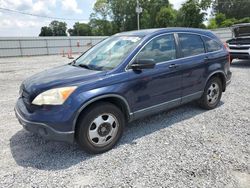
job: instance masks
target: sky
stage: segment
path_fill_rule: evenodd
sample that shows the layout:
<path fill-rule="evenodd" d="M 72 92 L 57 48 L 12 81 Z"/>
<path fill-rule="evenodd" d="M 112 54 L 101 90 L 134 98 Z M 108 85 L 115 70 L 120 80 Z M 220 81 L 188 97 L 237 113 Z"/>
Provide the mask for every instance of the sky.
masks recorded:
<path fill-rule="evenodd" d="M 27 13 L 46 16 L 53 17 L 57 17 L 71 19 L 76 19 L 72 21 L 70 20 L 64 20 L 67 24 L 68 28 L 72 28 L 73 24 L 77 21 L 87 23 L 93 7 L 95 0 L 0 0 L 0 8 L 10 9 Z M 27 15 L 24 15 L 0 9 L 0 37 L 15 36 L 19 37 L 24 36 L 38 36 L 40 32 L 41 27 L 49 24 L 53 19 L 35 17 Z M 181 5 L 186 0 L 169 0 L 171 4 L 173 4 L 175 9 L 179 9 Z"/>

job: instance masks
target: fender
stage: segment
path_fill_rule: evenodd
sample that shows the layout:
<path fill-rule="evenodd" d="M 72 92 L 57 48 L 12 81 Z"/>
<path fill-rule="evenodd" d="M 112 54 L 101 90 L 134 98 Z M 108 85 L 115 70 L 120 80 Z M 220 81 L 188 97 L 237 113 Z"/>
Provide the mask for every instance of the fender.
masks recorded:
<path fill-rule="evenodd" d="M 123 101 L 126 107 L 127 112 L 129 117 L 131 116 L 131 113 L 129 105 L 126 99 L 123 97 L 117 94 L 105 94 L 103 95 L 102 95 L 95 97 L 88 101 L 84 103 L 81 107 L 77 112 L 74 119 L 73 124 L 72 130 L 74 131 L 76 126 L 76 122 L 81 112 L 89 105 L 101 99 L 103 99 L 111 97 L 119 99 Z"/>
<path fill-rule="evenodd" d="M 223 75 L 223 82 L 222 84 L 223 88 L 223 92 L 225 90 L 226 82 L 226 77 L 225 73 L 221 70 L 220 70 L 213 72 L 207 77 L 204 88 L 205 88 L 207 83 L 210 78 L 216 74 L 218 74 L 218 73 Z"/>

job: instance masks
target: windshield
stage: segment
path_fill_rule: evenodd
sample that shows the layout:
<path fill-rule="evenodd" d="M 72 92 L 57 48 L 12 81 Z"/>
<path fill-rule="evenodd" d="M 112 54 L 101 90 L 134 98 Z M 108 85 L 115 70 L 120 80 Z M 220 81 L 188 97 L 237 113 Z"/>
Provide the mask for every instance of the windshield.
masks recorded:
<path fill-rule="evenodd" d="M 74 65 L 90 69 L 97 70 L 110 70 L 118 66 L 131 51 L 138 45 L 142 38 L 143 37 L 135 36 L 114 36 L 106 39 L 95 46 L 80 57 L 76 60 Z"/>

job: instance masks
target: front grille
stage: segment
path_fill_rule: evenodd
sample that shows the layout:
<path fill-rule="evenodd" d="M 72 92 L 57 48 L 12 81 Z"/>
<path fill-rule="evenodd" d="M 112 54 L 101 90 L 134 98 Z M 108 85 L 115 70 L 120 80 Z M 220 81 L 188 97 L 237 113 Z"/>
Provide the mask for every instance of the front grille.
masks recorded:
<path fill-rule="evenodd" d="M 243 47 L 229 47 L 230 49 L 235 50 L 248 50 L 249 48 L 250 47 L 245 47 L 241 46 Z"/>
<path fill-rule="evenodd" d="M 249 53 L 241 52 L 230 52 L 230 54 L 235 55 L 239 54 L 242 55 L 249 55 Z"/>

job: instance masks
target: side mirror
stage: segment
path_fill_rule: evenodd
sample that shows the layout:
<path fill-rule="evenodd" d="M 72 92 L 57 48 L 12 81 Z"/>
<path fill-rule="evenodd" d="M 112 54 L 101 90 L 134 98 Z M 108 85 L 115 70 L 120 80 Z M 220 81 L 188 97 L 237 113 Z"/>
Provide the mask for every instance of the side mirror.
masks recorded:
<path fill-rule="evenodd" d="M 130 68 L 132 68 L 134 70 L 151 69 L 152 69 L 154 68 L 156 63 L 155 62 L 153 59 L 140 59 L 136 60 L 132 65 L 131 63 Z"/>

